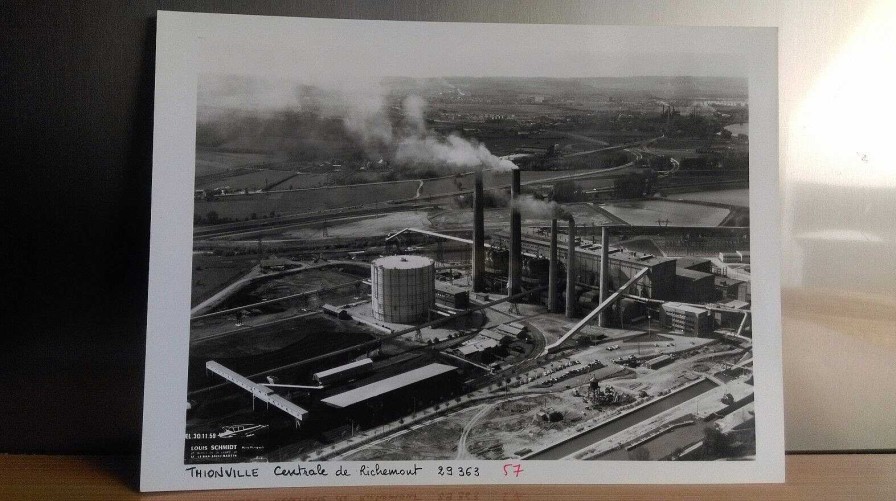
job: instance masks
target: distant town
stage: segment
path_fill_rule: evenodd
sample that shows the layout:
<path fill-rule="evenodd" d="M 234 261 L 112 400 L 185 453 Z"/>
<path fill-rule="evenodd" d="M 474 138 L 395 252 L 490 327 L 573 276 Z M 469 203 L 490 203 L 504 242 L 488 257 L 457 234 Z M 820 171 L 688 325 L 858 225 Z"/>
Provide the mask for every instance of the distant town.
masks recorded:
<path fill-rule="evenodd" d="M 749 120 L 746 78 L 682 77 L 600 78 L 387 78 L 374 98 L 308 85 L 296 85 L 295 102 L 272 111 L 230 107 L 200 95 L 196 139 L 192 290 L 185 457 L 188 464 L 264 461 L 482 459 L 651 460 L 752 459 L 756 452 L 753 398 L 749 207 Z M 234 85 L 225 77 L 205 77 L 200 90 Z"/>

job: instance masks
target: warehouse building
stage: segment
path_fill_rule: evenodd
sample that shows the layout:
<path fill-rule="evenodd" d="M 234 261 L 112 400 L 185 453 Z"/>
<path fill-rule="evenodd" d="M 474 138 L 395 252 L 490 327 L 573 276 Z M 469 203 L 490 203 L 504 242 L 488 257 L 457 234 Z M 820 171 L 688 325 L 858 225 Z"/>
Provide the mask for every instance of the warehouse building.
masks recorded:
<path fill-rule="evenodd" d="M 461 388 L 457 368 L 453 366 L 439 363 L 432 363 L 428 365 L 323 398 L 320 403 L 359 423 L 368 423 L 406 415 L 458 394 Z"/>
<path fill-rule="evenodd" d="M 436 281 L 435 286 L 435 298 L 439 301 L 453 308 L 458 309 L 468 308 L 470 304 L 469 299 L 469 290 L 456 286 L 452 284 L 440 281 Z"/>
<path fill-rule="evenodd" d="M 319 384 L 324 385 L 329 385 L 349 380 L 371 372 L 373 368 L 373 362 L 369 357 L 346 364 L 312 374 L 312 379 Z"/>
<path fill-rule="evenodd" d="M 704 303 L 713 301 L 716 296 L 716 292 L 714 284 L 714 275 L 707 273 L 679 267 L 676 271 L 675 283 L 676 289 L 676 299 L 683 302 L 694 303 Z"/>
<path fill-rule="evenodd" d="M 719 301 L 737 300 L 750 302 L 750 282 L 740 280 L 728 277 L 714 276 L 714 286 L 717 292 L 716 297 Z"/>
<path fill-rule="evenodd" d="M 680 257 L 676 258 L 676 267 L 696 271 L 707 273 L 712 273 L 713 264 L 711 260 L 704 258 L 685 256 L 687 257 Z"/>

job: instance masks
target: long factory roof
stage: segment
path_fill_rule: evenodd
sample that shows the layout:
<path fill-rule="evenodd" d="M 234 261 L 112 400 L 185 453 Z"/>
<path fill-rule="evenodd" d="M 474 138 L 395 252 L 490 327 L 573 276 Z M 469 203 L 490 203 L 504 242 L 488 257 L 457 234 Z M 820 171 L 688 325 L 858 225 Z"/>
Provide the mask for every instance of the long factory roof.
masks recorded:
<path fill-rule="evenodd" d="M 702 308 L 683 303 L 675 302 L 667 302 L 662 305 L 664 309 L 668 308 L 673 309 L 680 311 L 685 311 L 694 313 L 699 314 L 707 313 L 707 310 Z"/>
<path fill-rule="evenodd" d="M 313 374 L 313 378 L 324 378 L 338 373 L 347 371 L 355 368 L 373 365 L 371 358 L 365 358 L 347 364 L 321 371 Z"/>
<path fill-rule="evenodd" d="M 676 275 L 692 279 L 699 279 L 710 278 L 714 276 L 713 274 L 692 270 L 687 268 L 677 267 L 676 270 Z"/>
<path fill-rule="evenodd" d="M 610 247 L 608 250 L 610 261 L 620 261 L 641 266 L 651 266 L 675 260 L 674 258 L 659 256 L 641 252 L 630 251 L 619 248 Z M 526 234 L 521 235 L 521 241 L 546 246 L 550 245 L 549 237 L 543 237 L 539 235 Z M 589 249 L 587 244 L 580 243 L 576 247 L 576 252 L 589 255 L 600 256 L 600 250 L 596 249 Z M 496 236 L 503 239 L 509 239 L 509 233 L 504 231 L 497 231 Z M 566 244 L 558 242 L 558 248 L 565 251 Z"/>
<path fill-rule="evenodd" d="M 439 376 L 456 370 L 456 367 L 444 364 L 434 363 L 425 366 L 332 396 L 321 400 L 325 404 L 338 408 L 344 408 L 385 394 L 419 382 Z"/>

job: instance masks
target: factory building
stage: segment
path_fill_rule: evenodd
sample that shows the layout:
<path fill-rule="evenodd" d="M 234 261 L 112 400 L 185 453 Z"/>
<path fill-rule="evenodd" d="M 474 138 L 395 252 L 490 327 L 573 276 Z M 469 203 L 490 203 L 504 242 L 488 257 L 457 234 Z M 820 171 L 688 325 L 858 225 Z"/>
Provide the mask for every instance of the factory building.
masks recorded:
<path fill-rule="evenodd" d="M 427 365 L 324 398 L 320 402 L 343 417 L 349 417 L 361 424 L 405 415 L 455 395 L 460 391 L 461 386 L 458 376 L 458 369 L 454 366 L 437 363 Z"/>
<path fill-rule="evenodd" d="M 710 259 L 686 256 L 687 257 L 680 257 L 676 258 L 676 267 L 706 273 L 712 273 L 713 264 Z"/>
<path fill-rule="evenodd" d="M 465 289 L 446 282 L 438 281 L 436 283 L 435 295 L 436 299 L 453 308 L 459 309 L 468 308 L 470 304 L 469 299 L 469 292 Z"/>
<path fill-rule="evenodd" d="M 379 258 L 371 263 L 371 300 L 373 317 L 377 320 L 394 323 L 409 324 L 424 321 L 428 318 L 435 301 L 435 270 L 434 263 L 429 257 L 402 255 Z"/>
<path fill-rule="evenodd" d="M 644 367 L 651 369 L 658 369 L 667 365 L 673 362 L 674 360 L 671 356 L 667 354 L 663 354 L 649 360 L 644 363 Z"/>
<path fill-rule="evenodd" d="M 508 334 L 487 328 L 483 329 L 479 332 L 479 336 L 480 336 L 492 339 L 499 342 L 502 338 Z"/>
<path fill-rule="evenodd" d="M 494 349 L 500 346 L 499 341 L 485 337 L 466 341 L 456 349 L 458 355 L 475 360 L 481 360 L 481 356 L 487 349 Z"/>
<path fill-rule="evenodd" d="M 711 319 L 707 310 L 689 305 L 675 302 L 667 302 L 662 305 L 660 311 L 661 317 L 661 321 L 666 328 L 671 330 L 683 332 L 684 334 L 699 335 L 710 331 L 711 325 Z"/>
<path fill-rule="evenodd" d="M 609 287 L 612 291 L 626 282 L 636 273 L 644 268 L 649 268 L 649 272 L 640 282 L 631 288 L 630 293 L 653 299 L 674 299 L 675 293 L 676 259 L 661 257 L 655 255 L 610 248 L 608 251 L 609 255 L 608 279 Z M 575 270 L 576 282 L 591 285 L 600 285 L 600 245 L 576 245 Z M 542 239 L 535 235 L 528 234 L 522 238 L 522 251 L 539 255 L 548 255 L 550 242 L 546 239 Z M 562 244 L 558 249 L 558 258 L 566 264 L 568 251 Z M 506 234 L 498 232 L 495 239 L 506 238 Z"/>
<path fill-rule="evenodd" d="M 514 337 L 518 337 L 527 330 L 526 326 L 517 322 L 509 322 L 511 323 L 501 324 L 495 327 L 497 330 L 506 335 L 510 335 Z"/>
<path fill-rule="evenodd" d="M 327 314 L 338 318 L 342 320 L 347 320 L 351 319 L 351 315 L 343 308 L 328 304 L 324 304 L 321 308 L 323 312 Z"/>
<path fill-rule="evenodd" d="M 721 328 L 737 329 L 741 325 L 743 318 L 743 314 L 739 311 L 733 311 L 715 310 L 713 316 L 715 325 Z M 738 300 L 731 300 L 719 303 L 719 305 L 732 310 L 739 310 L 744 311 L 749 310 L 750 305 L 747 302 Z"/>
<path fill-rule="evenodd" d="M 750 263 L 750 251 L 737 250 L 733 252 L 720 252 L 718 255 L 719 260 L 723 263 L 729 264 L 732 263 L 743 263 L 747 264 Z"/>
<path fill-rule="evenodd" d="M 373 362 L 369 357 L 346 364 L 322 371 L 314 373 L 312 377 L 314 381 L 321 385 L 329 385 L 338 383 L 353 379 L 372 371 L 373 367 Z"/>
<path fill-rule="evenodd" d="M 720 301 L 735 300 L 750 302 L 750 282 L 739 280 L 733 278 L 720 276 L 714 276 L 714 286 L 717 292 L 716 297 Z"/>
<path fill-rule="evenodd" d="M 677 300 L 690 303 L 704 303 L 713 301 L 716 296 L 714 277 L 711 273 L 707 273 L 679 267 L 676 270 L 675 284 Z"/>

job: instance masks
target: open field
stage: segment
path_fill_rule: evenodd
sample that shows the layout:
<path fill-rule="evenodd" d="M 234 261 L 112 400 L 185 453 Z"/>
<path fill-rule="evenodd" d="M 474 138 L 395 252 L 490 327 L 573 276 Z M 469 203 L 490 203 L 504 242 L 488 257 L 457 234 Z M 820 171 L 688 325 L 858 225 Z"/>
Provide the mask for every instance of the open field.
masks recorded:
<path fill-rule="evenodd" d="M 708 202 L 719 203 L 745 207 L 749 207 L 749 189 L 733 189 L 729 190 L 706 191 L 687 193 L 677 193 L 668 197 L 679 200 L 688 200 Z"/>
<path fill-rule="evenodd" d="M 466 114 L 475 116 L 481 114 L 512 114 L 518 118 L 537 116 L 567 116 L 571 113 L 593 111 L 593 103 L 583 103 L 576 105 L 543 103 L 537 104 L 513 103 L 490 103 L 486 104 L 480 103 L 438 102 L 433 105 L 439 112 Z"/>
<path fill-rule="evenodd" d="M 661 200 L 634 200 L 636 201 L 617 202 L 605 204 L 600 207 L 632 225 L 643 226 L 659 225 L 658 220 L 662 220 L 662 225 L 683 226 L 718 226 L 730 212 L 728 209 L 678 203 Z"/>
<path fill-rule="evenodd" d="M 261 281 L 252 286 L 246 288 L 233 295 L 223 304 L 221 308 L 232 308 L 247 304 L 274 299 L 290 295 L 332 287 L 354 281 L 366 277 L 342 272 L 330 269 L 313 269 Z M 334 302 L 338 299 L 353 299 L 354 294 L 347 297 L 343 294 L 330 294 L 324 293 L 315 295 L 306 300 L 314 307 L 328 301 Z"/>
<path fill-rule="evenodd" d="M 207 360 L 214 360 L 241 374 L 248 375 L 358 344 L 372 339 L 372 334 L 351 322 L 340 321 L 323 315 L 316 315 L 289 322 L 282 322 L 266 327 L 261 327 L 236 335 L 224 336 L 192 343 L 190 349 L 189 385 L 191 389 L 221 383 L 220 379 L 206 375 L 205 364 Z"/>
<path fill-rule="evenodd" d="M 367 184 L 355 184 L 340 186 L 312 187 L 299 189 L 299 186 L 318 186 L 330 178 L 326 174 L 298 175 L 279 185 L 276 190 L 269 193 L 221 196 L 211 200 L 197 200 L 194 205 L 194 213 L 205 218 L 213 210 L 219 218 L 237 220 L 255 219 L 273 213 L 278 215 L 314 212 L 324 209 L 331 209 L 449 194 L 473 190 L 474 176 L 470 173 L 424 180 L 413 179 Z M 508 198 L 510 175 L 509 171 L 484 171 L 484 188 L 500 201 Z M 593 171 L 593 169 L 563 171 L 523 171 L 520 178 L 523 183 Z M 612 187 L 612 179 L 586 179 L 575 181 L 583 189 Z M 217 178 L 202 185 L 205 186 L 221 186 L 233 179 L 245 177 L 250 180 L 264 179 L 266 175 L 251 173 L 227 179 Z M 289 190 L 290 184 L 295 189 Z"/>
<path fill-rule="evenodd" d="M 231 189 L 236 190 L 246 189 L 253 190 L 265 188 L 273 184 L 278 183 L 295 175 L 293 171 L 263 170 L 256 171 L 225 178 L 217 178 L 212 180 L 200 181 L 196 184 L 196 189 L 212 189 L 225 186 Z"/>
<path fill-rule="evenodd" d="M 193 253 L 192 269 L 191 306 L 195 306 L 248 272 L 258 261 L 258 257 L 251 255 L 224 257 L 201 253 Z"/>
<path fill-rule="evenodd" d="M 365 237 L 386 236 L 394 232 L 407 228 L 416 228 L 427 229 L 431 227 L 425 211 L 407 211 L 380 215 L 356 217 L 345 220 L 334 220 L 326 223 L 327 236 L 323 237 L 323 228 L 321 224 L 313 228 L 302 228 L 283 233 L 283 237 L 313 239 L 347 237 Z"/>
<path fill-rule="evenodd" d="M 347 455 L 343 459 L 349 461 L 376 460 L 420 460 L 453 459 L 457 453 L 458 441 L 464 429 L 465 424 L 479 411 L 481 406 L 476 406 L 432 421 L 424 424 L 418 428 L 409 430 L 401 435 L 369 445 Z"/>
<path fill-rule="evenodd" d="M 745 135 L 749 135 L 749 123 L 744 123 L 740 124 L 734 124 L 726 126 L 725 129 L 731 132 L 736 135 L 741 134 Z"/>
<path fill-rule="evenodd" d="M 260 153 L 244 153 L 219 151 L 197 148 L 196 155 L 196 176 L 201 176 L 218 173 L 243 167 L 258 165 L 282 160 L 283 159 L 275 155 Z"/>
<path fill-rule="evenodd" d="M 372 185 L 357 185 L 246 195 L 237 195 L 217 198 L 211 201 L 195 201 L 194 213 L 204 216 L 214 210 L 220 217 L 241 220 L 252 218 L 253 213 L 258 217 L 274 212 L 279 215 L 318 211 L 324 209 L 347 207 L 399 199 L 413 198 L 419 185 L 418 181 L 412 180 Z"/>

